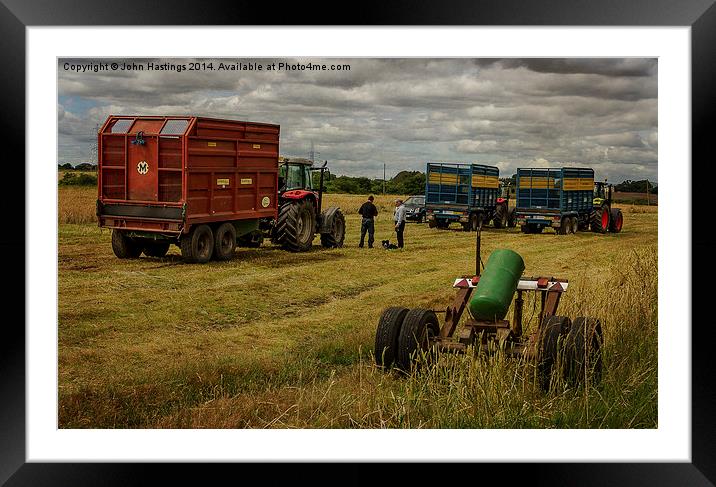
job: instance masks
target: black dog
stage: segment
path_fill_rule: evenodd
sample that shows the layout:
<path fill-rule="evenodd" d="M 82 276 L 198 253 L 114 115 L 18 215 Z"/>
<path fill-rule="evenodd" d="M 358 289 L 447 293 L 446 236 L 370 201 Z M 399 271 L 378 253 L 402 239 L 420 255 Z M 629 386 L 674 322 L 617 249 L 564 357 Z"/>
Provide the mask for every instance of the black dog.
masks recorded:
<path fill-rule="evenodd" d="M 398 246 L 389 242 L 389 240 L 383 240 L 382 243 L 383 248 L 388 249 L 398 249 Z"/>

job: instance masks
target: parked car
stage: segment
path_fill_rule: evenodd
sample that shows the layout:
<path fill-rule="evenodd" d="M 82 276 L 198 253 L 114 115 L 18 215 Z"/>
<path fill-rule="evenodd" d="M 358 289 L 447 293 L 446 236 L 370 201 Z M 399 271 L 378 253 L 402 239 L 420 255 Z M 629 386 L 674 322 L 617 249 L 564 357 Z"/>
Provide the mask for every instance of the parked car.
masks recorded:
<path fill-rule="evenodd" d="M 425 219 L 426 214 L 425 203 L 425 197 L 422 195 L 413 195 L 406 199 L 404 203 L 406 210 L 406 221 L 415 221 L 421 224 Z"/>

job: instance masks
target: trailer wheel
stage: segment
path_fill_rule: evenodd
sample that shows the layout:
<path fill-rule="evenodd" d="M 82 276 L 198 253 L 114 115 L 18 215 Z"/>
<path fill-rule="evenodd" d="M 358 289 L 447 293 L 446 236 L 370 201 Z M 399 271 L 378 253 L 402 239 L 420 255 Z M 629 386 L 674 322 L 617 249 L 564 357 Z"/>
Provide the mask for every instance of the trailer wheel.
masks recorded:
<path fill-rule="evenodd" d="M 601 348 L 603 337 L 600 321 L 596 318 L 582 317 L 577 317 L 572 324 L 565 340 L 564 353 L 564 371 L 567 382 L 571 385 L 576 386 L 584 382 L 585 378 L 595 385 L 601 381 L 603 369 Z"/>
<path fill-rule="evenodd" d="M 231 259 L 235 254 L 236 244 L 237 246 L 236 230 L 235 226 L 229 222 L 225 222 L 219 226 L 214 234 L 214 258 L 217 260 L 223 261 Z"/>
<path fill-rule="evenodd" d="M 570 233 L 575 234 L 578 232 L 579 226 L 579 220 L 577 216 L 575 216 L 571 218 L 571 222 Z"/>
<path fill-rule="evenodd" d="M 506 204 L 499 204 L 496 206 L 495 213 L 493 219 L 493 224 L 495 228 L 499 229 L 507 227 L 508 223 L 508 210 Z"/>
<path fill-rule="evenodd" d="M 145 242 L 143 251 L 145 255 L 149 257 L 160 258 L 164 257 L 167 253 L 170 245 L 169 242 L 153 241 Z"/>
<path fill-rule="evenodd" d="M 182 256 L 187 263 L 206 263 L 211 259 L 214 248 L 214 237 L 211 228 L 207 225 L 203 224 L 196 227 L 187 235 L 182 235 L 180 242 L 180 247 Z"/>
<path fill-rule="evenodd" d="M 436 223 L 438 228 L 442 229 L 446 229 L 449 227 L 450 223 L 448 220 L 437 220 Z"/>
<path fill-rule="evenodd" d="M 605 233 L 609 230 L 610 220 L 609 208 L 606 204 L 592 211 L 590 218 L 590 226 L 592 231 L 596 233 Z"/>
<path fill-rule="evenodd" d="M 612 208 L 610 212 L 610 216 L 609 231 L 613 233 L 617 233 L 621 232 L 623 224 L 623 216 L 621 210 L 617 208 Z"/>
<path fill-rule="evenodd" d="M 539 332 L 539 352 L 537 356 L 537 378 L 541 390 L 545 392 L 549 391 L 554 366 L 560 362 L 560 350 L 562 347 L 562 339 L 569 329 L 571 324 L 570 319 L 564 316 L 549 316 L 543 324 Z"/>
<path fill-rule="evenodd" d="M 516 207 L 513 207 L 509 209 L 508 214 L 508 227 L 513 228 L 516 226 Z"/>
<path fill-rule="evenodd" d="M 327 233 L 322 233 L 320 238 L 321 244 L 324 248 L 337 248 L 343 246 L 345 235 L 345 218 L 342 212 L 338 208 L 333 215 L 331 225 L 331 231 Z M 323 214 L 327 214 L 324 210 Z"/>
<path fill-rule="evenodd" d="M 428 220 L 428 227 L 430 228 L 434 228 L 438 225 L 437 224 L 436 220 L 432 219 L 434 220 Z"/>
<path fill-rule="evenodd" d="M 398 348 L 398 339 L 402 323 L 409 309 L 402 307 L 389 307 L 383 311 L 377 327 L 375 341 L 375 350 L 374 350 L 376 365 L 387 369 L 391 367 L 395 360 Z"/>
<path fill-rule="evenodd" d="M 563 235 L 567 234 L 568 228 L 571 224 L 570 219 L 569 217 L 563 217 L 560 223 L 560 227 L 555 229 L 557 234 L 559 235 Z"/>
<path fill-rule="evenodd" d="M 121 259 L 134 258 L 138 258 L 143 250 L 142 245 L 137 241 L 126 235 L 125 232 L 117 229 L 112 229 L 112 248 L 115 256 Z"/>
<path fill-rule="evenodd" d="M 276 225 L 276 241 L 286 250 L 293 252 L 301 252 L 310 250 L 315 235 L 316 217 L 313 204 L 307 200 L 301 200 L 287 202 L 281 206 Z"/>
<path fill-rule="evenodd" d="M 397 360 L 397 366 L 405 372 L 409 372 L 415 367 L 417 359 L 420 353 L 428 351 L 431 338 L 439 335 L 439 323 L 436 315 L 432 310 L 420 309 L 418 308 L 408 311 L 403 320 L 398 339 Z"/>

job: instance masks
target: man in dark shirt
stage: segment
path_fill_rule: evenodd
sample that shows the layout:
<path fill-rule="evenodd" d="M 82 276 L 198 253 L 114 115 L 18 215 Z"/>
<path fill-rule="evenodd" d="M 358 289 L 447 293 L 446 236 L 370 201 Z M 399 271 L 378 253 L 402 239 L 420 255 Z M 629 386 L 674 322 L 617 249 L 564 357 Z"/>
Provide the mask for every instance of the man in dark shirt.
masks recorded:
<path fill-rule="evenodd" d="M 373 203 L 374 198 L 371 194 L 368 199 L 360 208 L 358 212 L 362 217 L 361 232 L 361 236 L 359 245 L 360 249 L 364 247 L 364 241 L 366 232 L 368 232 L 368 247 L 373 249 L 374 237 L 374 217 L 376 217 L 378 213 L 376 206 Z"/>

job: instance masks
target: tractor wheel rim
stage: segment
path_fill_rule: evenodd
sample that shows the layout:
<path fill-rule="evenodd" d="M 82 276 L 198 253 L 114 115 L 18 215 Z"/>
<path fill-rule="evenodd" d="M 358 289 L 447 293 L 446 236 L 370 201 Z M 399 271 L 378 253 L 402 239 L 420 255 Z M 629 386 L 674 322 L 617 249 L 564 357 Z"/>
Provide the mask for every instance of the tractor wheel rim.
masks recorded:
<path fill-rule="evenodd" d="M 602 213 L 602 228 L 605 229 L 607 228 L 609 219 L 609 216 L 607 212 L 603 210 Z"/>
<path fill-rule="evenodd" d="M 623 221 L 623 217 L 620 213 L 617 218 L 616 225 L 617 230 L 619 231 L 622 229 Z"/>

